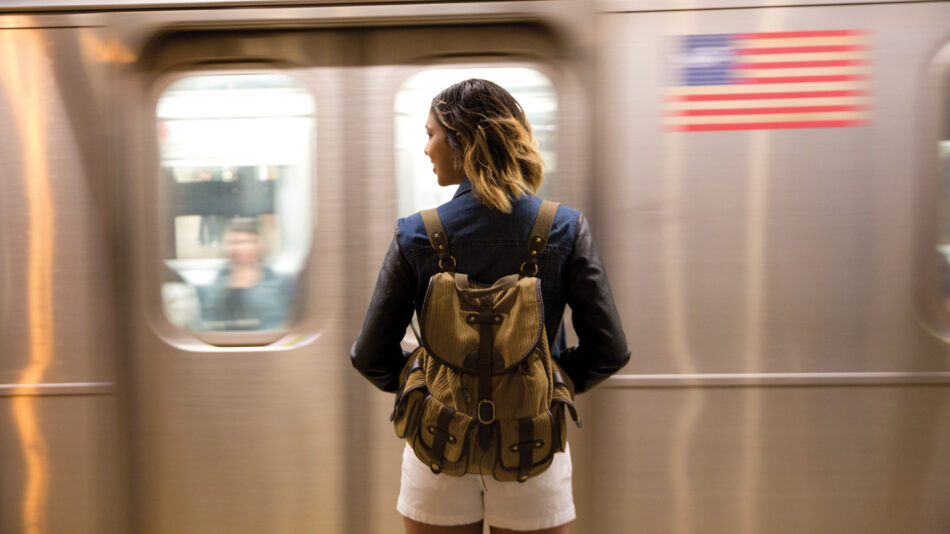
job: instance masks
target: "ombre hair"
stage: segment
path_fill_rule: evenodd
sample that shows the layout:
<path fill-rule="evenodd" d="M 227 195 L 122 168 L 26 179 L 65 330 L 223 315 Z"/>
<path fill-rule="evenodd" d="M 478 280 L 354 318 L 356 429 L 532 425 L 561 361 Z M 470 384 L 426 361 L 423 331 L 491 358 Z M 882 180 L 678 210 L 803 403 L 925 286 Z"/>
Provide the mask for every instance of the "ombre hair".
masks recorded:
<path fill-rule="evenodd" d="M 483 79 L 470 79 L 455 84 L 445 89 L 432 100 L 430 111 L 445 131 L 448 143 L 455 157 L 455 163 L 472 183 L 473 192 L 480 203 L 506 213 L 511 213 L 511 200 L 526 194 L 535 194 L 543 182 L 543 160 L 522 107 L 505 89 L 494 83 Z"/>

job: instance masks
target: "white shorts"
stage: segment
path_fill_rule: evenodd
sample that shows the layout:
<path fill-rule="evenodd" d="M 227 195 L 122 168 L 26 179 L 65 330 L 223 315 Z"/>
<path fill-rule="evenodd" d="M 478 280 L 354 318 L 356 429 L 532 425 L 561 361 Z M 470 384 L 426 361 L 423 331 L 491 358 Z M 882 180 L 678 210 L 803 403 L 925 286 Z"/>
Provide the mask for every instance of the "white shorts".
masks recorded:
<path fill-rule="evenodd" d="M 471 474 L 460 477 L 432 473 L 429 467 L 419 460 L 407 444 L 403 454 L 400 492 L 397 505 L 398 512 L 408 518 L 422 523 L 444 526 L 473 524 L 483 520 L 491 526 L 514 530 L 535 530 L 556 527 L 574 520 L 576 516 L 572 493 L 572 467 L 569 445 L 563 453 L 557 453 L 547 471 L 523 483 L 498 481 L 490 476 Z"/>

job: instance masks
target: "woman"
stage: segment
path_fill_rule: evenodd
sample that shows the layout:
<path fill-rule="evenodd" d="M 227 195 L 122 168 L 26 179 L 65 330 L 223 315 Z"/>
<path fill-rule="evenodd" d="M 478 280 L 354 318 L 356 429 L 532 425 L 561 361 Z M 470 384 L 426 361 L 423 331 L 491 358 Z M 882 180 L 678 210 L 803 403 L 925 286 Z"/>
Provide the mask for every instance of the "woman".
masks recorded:
<path fill-rule="evenodd" d="M 503 276 L 519 272 L 528 236 L 542 200 L 534 195 L 543 181 L 543 163 L 522 108 L 508 92 L 492 82 L 472 78 L 449 87 L 433 99 L 426 125 L 429 140 L 425 148 L 440 186 L 459 185 L 453 199 L 437 208 L 459 271 L 477 282 L 490 283 Z M 586 391 L 622 367 L 629 360 L 629 351 L 600 258 L 594 246 L 586 220 L 579 211 L 559 206 L 539 265 L 546 331 L 560 365 L 571 378 L 578 393 Z M 569 452 L 556 454 L 550 469 L 524 483 L 502 482 L 472 474 L 461 477 L 434 474 L 406 448 L 398 507 L 408 534 L 449 533 L 481 534 L 483 521 L 489 523 L 492 533 L 526 532 L 566 534 L 575 514 L 571 489 L 571 464 Z M 351 353 L 352 365 L 381 390 L 393 392 L 406 357 L 399 344 L 414 311 L 420 312 L 430 277 L 440 270 L 419 213 L 398 221 L 395 235 L 383 264 L 363 327 Z M 555 342 L 565 304 L 570 305 L 579 345 L 567 348 Z"/>

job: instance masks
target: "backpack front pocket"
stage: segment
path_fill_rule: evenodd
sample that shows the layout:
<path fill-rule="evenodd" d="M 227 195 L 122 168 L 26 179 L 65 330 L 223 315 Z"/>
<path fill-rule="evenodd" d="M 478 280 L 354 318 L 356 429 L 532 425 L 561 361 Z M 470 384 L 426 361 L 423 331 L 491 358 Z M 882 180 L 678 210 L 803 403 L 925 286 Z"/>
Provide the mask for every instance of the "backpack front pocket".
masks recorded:
<path fill-rule="evenodd" d="M 550 410 L 533 417 L 499 421 L 498 427 L 499 435 L 499 443 L 493 475 L 497 480 L 522 482 L 546 470 L 552 462 L 554 453 L 563 450 L 563 439 L 561 435 L 563 424 L 563 418 L 557 418 Z"/>
<path fill-rule="evenodd" d="M 466 473 L 469 465 L 468 444 L 474 419 L 443 404 L 430 394 L 422 401 L 421 414 L 415 436 L 409 436 L 410 443 L 417 457 L 435 473 L 444 473 L 455 476 L 461 476 Z"/>

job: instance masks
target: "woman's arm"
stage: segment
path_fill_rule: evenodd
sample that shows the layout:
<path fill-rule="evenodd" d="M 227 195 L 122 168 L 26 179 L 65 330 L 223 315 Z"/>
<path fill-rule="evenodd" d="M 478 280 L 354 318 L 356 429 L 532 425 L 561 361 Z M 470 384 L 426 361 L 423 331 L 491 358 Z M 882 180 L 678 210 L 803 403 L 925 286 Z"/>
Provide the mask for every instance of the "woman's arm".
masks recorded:
<path fill-rule="evenodd" d="M 622 368 L 629 360 L 631 351 L 624 334 L 603 264 L 595 246 L 585 216 L 579 215 L 574 250 L 567 266 L 567 302 L 572 310 L 572 323 L 579 340 L 579 344 L 560 353 L 559 363 L 573 382 L 577 393 L 588 390 Z"/>
<path fill-rule="evenodd" d="M 394 237 L 383 262 L 361 332 L 351 349 L 351 363 L 359 372 L 377 387 L 385 391 L 394 392 L 398 386 L 398 377 L 407 356 L 399 346 L 413 313 L 414 278 L 409 266 L 400 252 L 397 239 Z"/>

